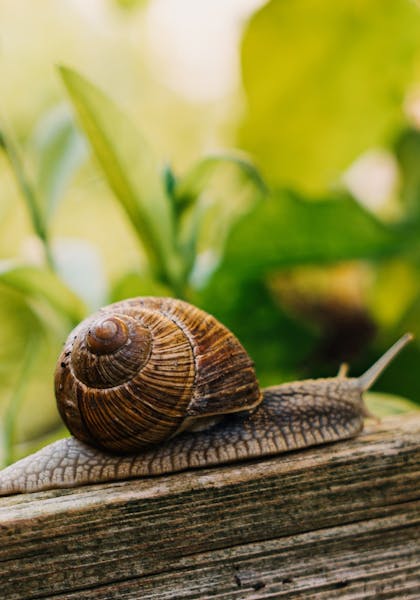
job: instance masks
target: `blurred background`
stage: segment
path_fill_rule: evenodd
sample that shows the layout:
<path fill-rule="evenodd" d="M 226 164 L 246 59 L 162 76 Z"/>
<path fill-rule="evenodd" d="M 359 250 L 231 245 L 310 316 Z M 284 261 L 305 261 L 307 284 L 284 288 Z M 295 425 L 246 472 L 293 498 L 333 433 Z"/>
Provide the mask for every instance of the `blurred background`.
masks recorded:
<path fill-rule="evenodd" d="M 407 329 L 418 335 L 377 384 L 369 402 L 376 415 L 405 411 L 420 404 L 417 370 L 420 360 L 420 3 L 413 0 L 274 1 L 250 0 L 44 0 L 41 5 L 3 0 L 0 5 L 0 57 L 2 88 L 0 99 L 0 378 L 1 458 L 5 464 L 62 435 L 52 387 L 54 364 L 68 332 L 78 321 L 103 304 L 127 297 L 147 294 L 180 296 L 213 313 L 236 333 L 255 361 L 262 385 L 298 378 L 334 375 L 341 361 L 351 361 L 352 373 L 357 375 Z M 127 204 L 121 177 L 132 185 L 135 209 Z"/>

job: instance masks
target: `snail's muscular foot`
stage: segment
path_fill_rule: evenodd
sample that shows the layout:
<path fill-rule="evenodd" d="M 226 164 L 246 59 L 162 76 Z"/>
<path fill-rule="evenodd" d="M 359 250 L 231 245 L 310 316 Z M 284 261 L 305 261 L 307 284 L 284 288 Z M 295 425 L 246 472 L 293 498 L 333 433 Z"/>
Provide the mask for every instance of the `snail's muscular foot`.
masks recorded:
<path fill-rule="evenodd" d="M 39 491 L 54 488 L 71 487 L 88 483 L 98 467 L 99 456 L 103 456 L 101 452 L 73 438 L 66 438 L 53 443 L 33 454 L 24 458 L 0 472 L 0 496 L 25 492 Z"/>
<path fill-rule="evenodd" d="M 118 456 L 97 450 L 73 438 L 58 441 L 29 456 L 0 472 L 0 495 L 76 486 L 157 475 L 201 467 L 207 467 L 272 455 L 329 442 L 350 438 L 358 434 L 363 429 L 363 417 L 370 416 L 363 400 L 363 392 L 369 388 L 389 363 L 412 338 L 411 334 L 405 334 L 369 369 L 358 379 L 345 377 L 345 373 L 342 369 L 337 378 L 309 380 L 276 386 L 263 390 L 263 401 L 252 414 L 239 413 L 229 416 L 206 431 L 186 432 L 168 440 L 165 444 L 143 450 L 136 455 Z"/>
<path fill-rule="evenodd" d="M 283 453 L 288 451 L 351 437 L 357 434 L 363 427 L 363 418 L 360 408 L 360 396 L 357 390 L 352 400 L 343 401 L 337 388 L 342 384 L 334 380 L 327 380 L 330 398 L 317 395 L 319 384 L 314 382 L 273 387 L 264 391 L 264 402 L 250 415 L 232 415 L 208 430 L 197 432 L 186 432 L 169 440 L 164 444 L 143 450 L 134 455 L 118 456 L 95 449 L 74 438 L 60 440 L 21 460 L 0 472 L 0 495 L 5 495 L 57 488 L 63 488 L 170 473 L 193 468 L 207 467 Z"/>

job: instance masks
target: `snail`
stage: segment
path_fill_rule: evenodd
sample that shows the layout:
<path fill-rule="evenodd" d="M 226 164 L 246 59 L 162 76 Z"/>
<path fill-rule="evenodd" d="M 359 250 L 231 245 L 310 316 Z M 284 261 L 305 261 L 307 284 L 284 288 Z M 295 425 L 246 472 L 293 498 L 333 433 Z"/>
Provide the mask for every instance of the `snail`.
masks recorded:
<path fill-rule="evenodd" d="M 364 417 L 370 416 L 362 397 L 389 363 L 413 336 L 407 334 L 394 344 L 374 365 L 358 378 L 347 378 L 347 367 L 341 367 L 337 377 L 298 381 L 260 389 L 252 361 L 236 337 L 212 316 L 184 301 L 168 298 L 142 297 L 122 301 L 105 307 L 78 325 L 69 337 L 58 360 L 55 375 L 55 387 L 58 409 L 72 436 L 51 444 L 0 472 L 0 495 L 28 492 L 149 476 L 267 456 L 353 437 L 363 429 Z"/>

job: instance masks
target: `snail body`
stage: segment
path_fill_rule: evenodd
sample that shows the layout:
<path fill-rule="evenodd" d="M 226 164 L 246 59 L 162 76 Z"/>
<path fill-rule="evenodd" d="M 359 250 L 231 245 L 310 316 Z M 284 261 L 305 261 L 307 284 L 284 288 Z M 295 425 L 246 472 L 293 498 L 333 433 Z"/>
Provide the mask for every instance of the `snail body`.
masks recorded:
<path fill-rule="evenodd" d="M 0 495 L 80 485 L 155 475 L 271 455 L 355 436 L 363 429 L 363 420 L 368 414 L 362 396 L 389 363 L 411 338 L 410 333 L 403 336 L 360 378 L 348 378 L 342 369 L 337 377 L 287 383 L 260 390 L 251 359 L 235 336 L 212 316 L 182 301 L 166 298 L 145 297 L 132 299 L 110 305 L 84 321 L 71 333 L 57 362 L 55 388 L 59 412 L 73 436 L 56 442 L 0 472 Z"/>

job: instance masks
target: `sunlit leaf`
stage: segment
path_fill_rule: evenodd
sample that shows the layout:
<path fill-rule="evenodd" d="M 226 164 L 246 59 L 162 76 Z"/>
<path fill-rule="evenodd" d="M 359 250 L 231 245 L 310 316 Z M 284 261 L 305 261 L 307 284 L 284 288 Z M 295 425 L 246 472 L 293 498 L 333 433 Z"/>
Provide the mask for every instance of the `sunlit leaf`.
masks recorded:
<path fill-rule="evenodd" d="M 58 106 L 46 114 L 38 124 L 31 140 L 35 154 L 37 182 L 36 182 L 39 201 L 43 207 L 44 219 L 48 221 L 52 215 L 77 169 L 82 165 L 88 154 L 86 142 L 77 129 L 69 112 L 62 106 Z"/>
<path fill-rule="evenodd" d="M 245 86 L 247 111 L 240 130 L 240 145 L 256 156 L 269 180 L 282 185 L 295 185 L 308 191 L 323 191 L 362 152 L 371 147 L 384 144 L 403 121 L 402 104 L 409 84 L 413 83 L 413 67 L 420 54 L 420 12 L 418 3 L 402 0 L 384 4 L 383 0 L 323 0 L 283 2 L 271 0 L 251 20 L 245 34 L 242 52 L 243 81 Z"/>
<path fill-rule="evenodd" d="M 139 235 L 147 253 L 153 269 L 175 287 L 179 286 L 181 274 L 181 265 L 176 249 L 174 225 L 171 204 L 166 194 L 160 173 L 159 165 L 151 149 L 130 120 L 118 109 L 116 105 L 95 86 L 71 69 L 61 67 L 61 74 L 81 123 L 106 178 Z"/>
<path fill-rule="evenodd" d="M 370 290 L 368 300 L 369 310 L 377 322 L 384 328 L 392 328 L 398 326 L 401 320 L 413 304 L 418 296 L 420 291 L 420 283 L 418 273 L 418 267 L 401 257 L 394 260 L 387 261 L 376 269 L 375 278 Z"/>
<path fill-rule="evenodd" d="M 86 310 L 81 301 L 54 273 L 48 270 L 28 265 L 22 265 L 9 261 L 0 261 L 0 283 L 4 284 L 24 294 L 28 297 L 40 298 L 46 301 L 54 308 L 67 317 L 73 322 L 76 323 L 82 319 L 86 312 Z"/>
<path fill-rule="evenodd" d="M 414 411 L 419 411 L 420 407 L 413 402 L 405 398 L 389 394 L 369 392 L 366 396 L 365 400 L 369 410 L 372 414 L 379 418 L 389 415 L 403 414 L 404 413 Z"/>

